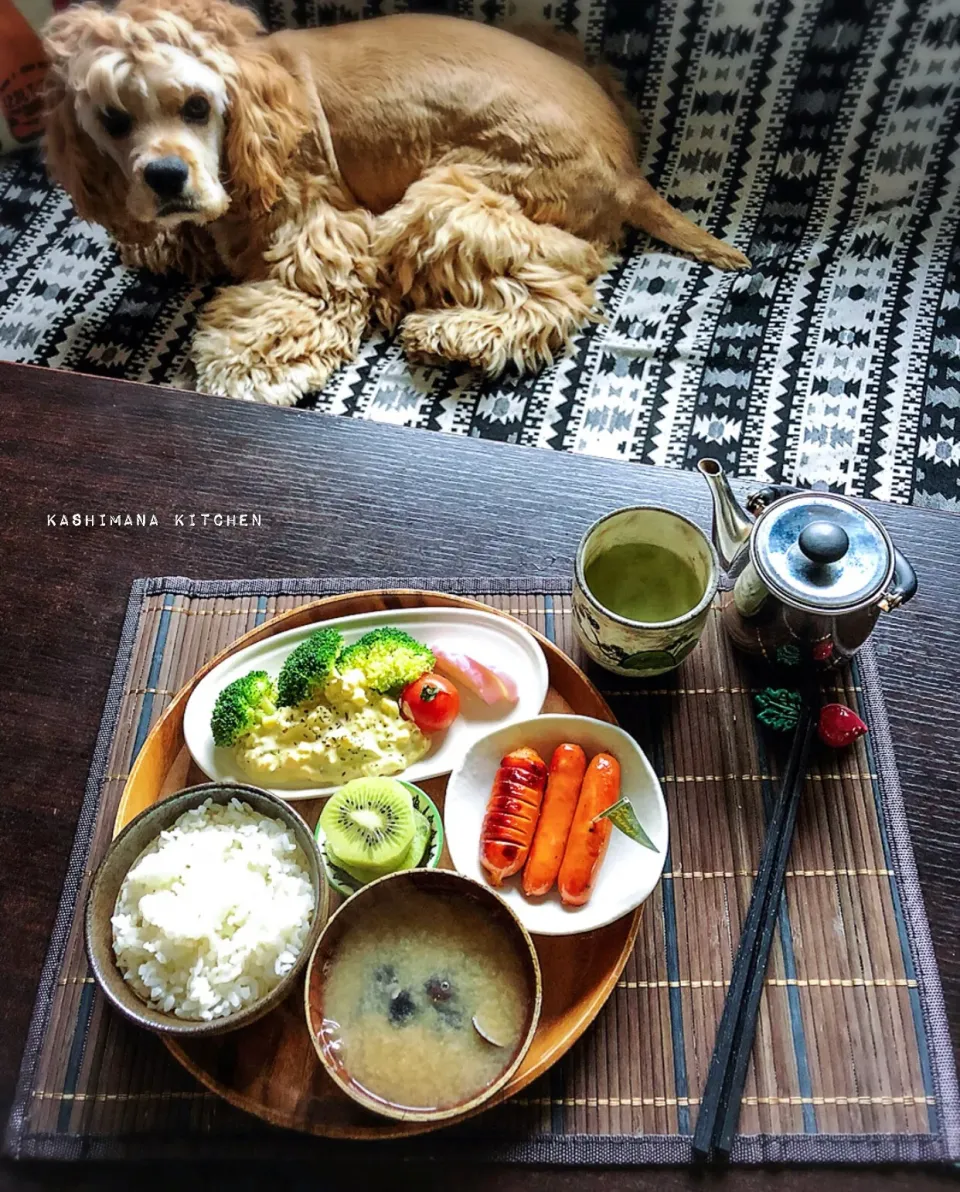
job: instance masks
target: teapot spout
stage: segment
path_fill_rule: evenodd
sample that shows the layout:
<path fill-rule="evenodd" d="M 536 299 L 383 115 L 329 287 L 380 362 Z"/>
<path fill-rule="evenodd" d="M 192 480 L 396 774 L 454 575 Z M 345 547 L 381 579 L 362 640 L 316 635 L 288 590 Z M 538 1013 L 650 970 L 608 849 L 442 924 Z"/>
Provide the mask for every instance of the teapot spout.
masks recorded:
<path fill-rule="evenodd" d="M 718 462 L 710 457 L 698 461 L 697 467 L 708 483 L 713 501 L 713 519 L 712 540 L 724 570 L 729 570 L 734 559 L 748 541 L 753 527 L 752 520 L 735 498 L 726 475 Z"/>

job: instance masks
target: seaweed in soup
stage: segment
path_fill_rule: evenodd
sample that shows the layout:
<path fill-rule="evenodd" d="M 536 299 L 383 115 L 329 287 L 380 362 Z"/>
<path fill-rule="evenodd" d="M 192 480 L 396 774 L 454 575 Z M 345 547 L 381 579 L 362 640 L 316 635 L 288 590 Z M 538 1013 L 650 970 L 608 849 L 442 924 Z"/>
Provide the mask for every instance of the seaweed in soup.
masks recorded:
<path fill-rule="evenodd" d="M 404 988 L 394 993 L 391 997 L 389 1005 L 389 1021 L 396 1026 L 403 1026 L 417 1015 L 417 1006 L 410 992 Z"/>
<path fill-rule="evenodd" d="M 392 991 L 398 983 L 395 965 L 388 963 L 378 965 L 373 974 L 373 984 L 379 989 Z"/>

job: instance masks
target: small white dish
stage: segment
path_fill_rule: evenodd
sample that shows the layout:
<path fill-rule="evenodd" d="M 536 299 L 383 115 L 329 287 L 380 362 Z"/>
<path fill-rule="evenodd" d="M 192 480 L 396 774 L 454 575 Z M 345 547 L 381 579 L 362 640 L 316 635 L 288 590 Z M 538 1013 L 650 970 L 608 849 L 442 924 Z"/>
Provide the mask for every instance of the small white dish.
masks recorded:
<path fill-rule="evenodd" d="M 535 749 L 549 766 L 554 749 L 565 741 L 581 745 L 589 760 L 599 752 L 612 753 L 621 766 L 621 795 L 629 798 L 636 815 L 658 851 L 647 849 L 614 828 L 592 895 L 584 907 L 565 907 L 556 888 L 541 898 L 526 898 L 521 887 L 522 871 L 494 891 L 507 903 L 530 933 L 540 935 L 568 935 L 596 930 L 635 910 L 654 890 L 663 872 L 668 842 L 668 818 L 660 783 L 638 743 L 618 726 L 591 718 L 564 714 L 547 714 L 497 729 L 473 743 L 448 781 L 444 812 L 446 842 L 454 867 L 463 875 L 485 883 L 486 875 L 479 858 L 481 829 L 494 778 L 503 755 L 523 746 Z"/>
<path fill-rule="evenodd" d="M 549 684 L 547 661 L 537 641 L 519 622 L 474 609 L 425 607 L 377 611 L 311 624 L 277 634 L 233 654 L 199 681 L 184 710 L 183 729 L 185 742 L 197 766 L 214 781 L 251 783 L 254 779 L 242 769 L 232 749 L 215 747 L 210 730 L 210 717 L 218 695 L 230 682 L 251 670 L 263 669 L 276 678 L 290 651 L 319 627 L 337 627 L 349 646 L 371 629 L 389 625 L 399 627 L 430 646 L 464 654 L 509 673 L 517 685 L 519 698 L 516 704 L 502 702 L 489 706 L 458 684 L 462 711 L 449 729 L 434 738 L 430 752 L 396 776 L 414 784 L 449 772 L 472 744 L 490 731 L 535 716 L 543 706 Z M 290 802 L 329 795 L 336 787 L 265 786 L 258 778 L 257 785 Z"/>

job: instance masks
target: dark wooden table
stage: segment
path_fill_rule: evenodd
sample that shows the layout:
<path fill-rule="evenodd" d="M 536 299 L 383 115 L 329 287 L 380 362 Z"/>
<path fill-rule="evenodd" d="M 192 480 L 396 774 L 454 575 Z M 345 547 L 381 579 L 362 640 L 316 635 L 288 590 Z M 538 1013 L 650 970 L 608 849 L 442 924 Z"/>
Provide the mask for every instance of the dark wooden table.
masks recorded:
<path fill-rule="evenodd" d="M 670 505 L 709 527 L 710 511 L 705 483 L 694 475 L 253 406 L 147 387 L 0 363 L 0 881 L 0 1118 L 6 1119 L 131 581 L 137 576 L 179 574 L 205 578 L 341 575 L 353 576 L 566 574 L 582 531 L 597 515 L 619 505 L 649 502 Z M 880 622 L 876 635 L 916 853 L 944 984 L 953 1038 L 960 1041 L 960 745 L 956 708 L 960 671 L 960 517 L 915 509 L 878 505 L 876 511 L 920 573 L 920 594 L 910 606 Z M 420 1186 L 535 1190 L 724 1187 L 731 1189 L 917 1189 L 942 1185 L 947 1174 L 917 1171 L 749 1171 L 703 1176 L 687 1171 L 578 1171 L 449 1167 L 415 1173 Z M 0 1165 L 0 1189 L 114 1188 L 258 1187 L 277 1172 L 5 1164 Z M 283 1175 L 291 1187 L 336 1183 L 365 1188 L 380 1180 L 395 1184 L 396 1172 L 359 1167 L 353 1164 Z M 156 513 L 154 527 L 59 527 L 47 518 L 100 513 Z M 259 512 L 263 525 L 253 528 L 177 523 L 177 514 Z"/>

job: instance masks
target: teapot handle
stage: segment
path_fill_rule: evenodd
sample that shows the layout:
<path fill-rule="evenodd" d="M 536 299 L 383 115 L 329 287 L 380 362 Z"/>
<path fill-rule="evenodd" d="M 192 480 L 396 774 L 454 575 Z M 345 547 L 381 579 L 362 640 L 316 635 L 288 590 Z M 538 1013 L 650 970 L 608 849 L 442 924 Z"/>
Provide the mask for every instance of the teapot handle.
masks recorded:
<path fill-rule="evenodd" d="M 884 611 L 890 611 L 909 601 L 916 593 L 918 585 L 916 573 L 912 565 L 898 549 L 894 549 L 894 570 L 891 584 L 880 601 L 880 608 Z"/>
<path fill-rule="evenodd" d="M 746 505 L 748 511 L 756 517 L 771 504 L 783 497 L 806 490 L 800 487 L 779 483 L 771 483 L 748 495 Z"/>

